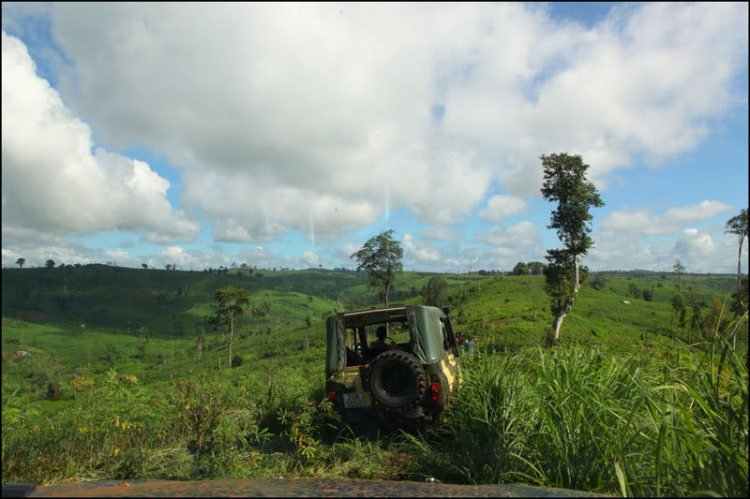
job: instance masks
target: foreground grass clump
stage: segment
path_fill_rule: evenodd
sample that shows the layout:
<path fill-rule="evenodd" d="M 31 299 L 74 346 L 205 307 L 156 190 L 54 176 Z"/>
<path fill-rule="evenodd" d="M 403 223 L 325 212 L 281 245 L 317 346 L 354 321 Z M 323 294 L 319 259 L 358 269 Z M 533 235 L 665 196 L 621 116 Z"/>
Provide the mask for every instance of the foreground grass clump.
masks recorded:
<path fill-rule="evenodd" d="M 467 360 L 459 402 L 443 429 L 418 437 L 405 435 L 407 451 L 415 455 L 413 475 L 431 475 L 449 483 L 523 483 L 625 495 L 660 496 L 714 493 L 726 496 L 745 496 L 748 491 L 748 404 L 747 369 L 744 356 L 731 358 L 728 347 L 715 356 L 712 352 L 699 359 L 644 350 L 628 356 L 612 355 L 599 350 L 576 347 L 545 352 L 538 349 L 507 357 L 485 356 Z"/>
<path fill-rule="evenodd" d="M 30 397 L 7 391 L 3 393 L 2 483 L 32 483 L 48 485 L 67 480 L 257 478 L 284 476 L 388 478 L 390 451 L 379 442 L 353 439 L 342 432 L 320 383 L 305 381 L 316 378 L 305 372 L 284 382 L 283 378 L 275 377 L 262 384 L 249 379 L 228 382 L 218 377 L 203 381 L 190 379 L 164 384 L 158 387 L 143 386 L 135 376 L 118 374 L 113 369 L 103 376 L 80 377 L 73 380 L 75 398 L 65 409 L 47 412 L 27 409 Z"/>

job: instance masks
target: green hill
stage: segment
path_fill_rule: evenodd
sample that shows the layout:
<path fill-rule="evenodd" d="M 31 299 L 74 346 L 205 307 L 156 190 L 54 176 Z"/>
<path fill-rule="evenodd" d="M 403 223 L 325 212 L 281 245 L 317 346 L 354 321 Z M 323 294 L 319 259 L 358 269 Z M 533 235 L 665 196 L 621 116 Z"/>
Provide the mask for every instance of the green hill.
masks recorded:
<path fill-rule="evenodd" d="M 64 479 L 267 477 L 276 475 L 375 478 L 417 478 L 436 466 L 428 441 L 415 441 L 408 445 L 397 439 L 368 434 L 358 439 L 342 434 L 324 399 L 325 317 L 334 312 L 379 305 L 379 293 L 367 290 L 367 275 L 342 270 L 182 272 L 90 265 L 73 269 L 2 269 L 3 436 L 3 482 L 55 483 Z M 441 303 L 450 307 L 456 330 L 479 339 L 479 355 L 498 353 L 477 364 L 466 361 L 471 383 L 495 383 L 481 373 L 493 371 L 492 357 L 514 359 L 528 399 L 542 396 L 526 365 L 554 357 L 575 370 L 580 358 L 602 359 L 599 350 L 627 359 L 637 354 L 651 384 L 663 377 L 695 372 L 717 303 L 728 303 L 735 281 L 729 276 L 606 273 L 590 277 L 562 328 L 562 348 L 556 353 L 539 352 L 552 319 L 542 276 L 440 275 L 449 284 Z M 252 311 L 237 320 L 233 345 L 235 367 L 227 369 L 228 350 L 219 332 L 207 324 L 216 290 L 229 284 L 252 292 Z M 422 290 L 434 273 L 404 272 L 392 293 L 392 302 L 423 303 Z M 618 493 L 613 471 L 607 468 L 608 482 L 601 485 L 550 478 L 535 483 Z M 443 461 L 441 475 L 460 484 L 504 474 L 457 474 Z M 222 411 L 216 427 L 190 426 L 191 407 L 199 408 L 204 422 L 212 410 Z M 683 327 L 670 304 L 678 288 L 691 308 Z M 216 444 L 208 462 L 194 448 L 202 427 Z M 630 469 L 633 490 L 653 493 L 651 480 Z M 654 390 L 656 385 L 632 386 L 617 404 L 625 413 L 632 402 L 631 390 Z M 207 329 L 200 358 L 194 339 L 197 325 Z M 588 376 L 606 375 L 606 364 L 597 364 Z M 452 443 L 434 450 L 452 460 Z M 746 322 L 738 348 L 747 352 Z M 471 411 L 457 415 L 488 421 Z M 576 354 L 576 344 L 593 352 Z M 209 391 L 195 391 L 204 379 Z M 18 350 L 28 351 L 32 356 L 16 357 Z M 468 456 L 476 444 L 466 441 Z M 650 302 L 644 299 L 643 290 L 650 290 Z M 503 394 L 490 387 L 492 398 Z M 636 370 L 632 381 L 642 383 Z M 596 465 L 611 466 L 605 458 Z M 488 431 L 481 422 L 476 431 Z"/>
<path fill-rule="evenodd" d="M 5 383 L 42 395 L 56 362 L 64 380 L 76 373 L 103 372 L 114 364 L 121 373 L 138 375 L 154 381 L 196 371 L 195 338 L 196 325 L 207 330 L 203 359 L 208 368 L 218 369 L 220 359 L 226 364 L 226 346 L 220 343 L 220 333 L 207 324 L 216 290 L 229 284 L 251 290 L 253 311 L 237 320 L 233 352 L 246 361 L 237 373 L 261 371 L 270 363 L 294 365 L 301 357 L 322 369 L 324 345 L 323 319 L 333 312 L 378 305 L 378 293 L 367 291 L 367 275 L 350 271 L 315 269 L 300 271 L 252 271 L 196 272 L 134 269 L 94 265 L 59 269 L 2 269 L 2 352 L 9 362 L 16 350 L 24 349 L 32 353 L 32 360 L 18 359 L 4 370 Z M 701 336 L 690 323 L 687 334 L 677 323 L 671 303 L 678 285 L 704 317 L 710 314 L 714 298 L 726 300 L 735 283 L 730 276 L 681 276 L 679 283 L 674 275 L 606 273 L 600 290 L 585 285 L 571 314 L 563 324 L 562 342 L 625 348 L 648 339 L 671 343 L 673 336 L 694 342 Z M 551 321 L 543 276 L 485 276 L 441 275 L 449 285 L 443 303 L 451 307 L 457 331 L 479 338 L 480 345 L 491 351 L 512 351 L 542 345 Z M 406 303 L 423 303 L 420 293 L 434 274 L 409 272 L 402 274 L 391 296 Z M 139 339 L 135 336 L 146 327 L 150 336 L 143 359 L 137 358 Z M 632 294 L 632 287 L 652 290 L 652 302 Z M 35 371 L 48 373 L 37 377 L 36 384 L 21 381 Z"/>

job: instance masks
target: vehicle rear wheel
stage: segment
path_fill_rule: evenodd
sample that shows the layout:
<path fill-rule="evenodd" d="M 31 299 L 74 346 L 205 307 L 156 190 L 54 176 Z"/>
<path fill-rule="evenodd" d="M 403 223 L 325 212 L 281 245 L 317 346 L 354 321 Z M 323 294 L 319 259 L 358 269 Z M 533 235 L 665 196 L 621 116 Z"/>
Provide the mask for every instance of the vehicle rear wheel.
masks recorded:
<path fill-rule="evenodd" d="M 398 350 L 392 350 L 381 353 L 374 359 L 367 373 L 367 385 L 374 401 L 380 406 L 390 411 L 401 412 L 416 407 L 424 397 L 427 389 L 427 373 L 417 357 L 410 353 Z"/>

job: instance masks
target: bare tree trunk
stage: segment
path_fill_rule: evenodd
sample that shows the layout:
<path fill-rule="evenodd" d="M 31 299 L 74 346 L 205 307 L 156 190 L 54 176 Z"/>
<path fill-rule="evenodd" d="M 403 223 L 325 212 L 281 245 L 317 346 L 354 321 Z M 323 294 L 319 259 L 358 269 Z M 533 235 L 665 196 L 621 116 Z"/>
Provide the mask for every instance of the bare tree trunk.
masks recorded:
<path fill-rule="evenodd" d="M 741 315 L 744 310 L 745 306 L 741 291 L 741 252 L 742 246 L 744 239 L 744 235 L 740 240 L 739 248 L 738 253 L 738 296 L 739 306 L 735 312 L 735 318 L 740 315 Z"/>
<path fill-rule="evenodd" d="M 555 341 L 559 341 L 561 328 L 564 318 L 569 314 L 573 304 L 575 300 L 575 295 L 569 297 L 565 304 L 561 313 L 556 316 L 553 322 L 553 326 L 555 333 Z"/>
<path fill-rule="evenodd" d="M 575 301 L 576 295 L 580 289 L 580 275 L 577 257 L 574 257 L 575 279 L 575 284 L 573 294 L 567 299 L 562 311 L 555 318 L 553 322 L 553 328 L 555 332 L 555 342 L 559 341 L 561 327 L 564 319 L 570 312 Z"/>
<path fill-rule="evenodd" d="M 389 301 L 389 296 L 390 280 L 388 280 L 387 282 L 386 280 L 385 299 L 385 306 L 387 309 Z M 389 323 L 386 323 L 386 334 L 389 334 Z"/>
<path fill-rule="evenodd" d="M 229 355 L 229 358 L 228 363 L 230 369 L 232 366 L 232 351 L 233 329 L 233 313 L 230 312 L 230 328 L 229 347 L 228 351 Z"/>
<path fill-rule="evenodd" d="M 734 319 L 743 313 L 745 306 L 741 290 L 741 254 L 742 246 L 744 241 L 744 237 L 745 236 L 741 235 L 738 253 L 738 300 L 739 304 L 735 311 Z M 732 361 L 736 350 L 736 333 L 733 338 L 732 351 Z"/>

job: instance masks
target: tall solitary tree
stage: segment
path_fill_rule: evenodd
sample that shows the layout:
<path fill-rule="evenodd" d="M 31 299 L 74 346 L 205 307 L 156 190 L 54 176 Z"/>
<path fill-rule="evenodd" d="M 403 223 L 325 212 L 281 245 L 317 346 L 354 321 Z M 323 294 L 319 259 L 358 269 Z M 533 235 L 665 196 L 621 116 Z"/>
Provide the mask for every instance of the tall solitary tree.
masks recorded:
<path fill-rule="evenodd" d="M 593 240 L 587 235 L 592 231 L 588 224 L 593 218 L 588 211 L 592 207 L 600 207 L 604 205 L 594 184 L 586 180 L 586 172 L 590 166 L 584 163 L 581 156 L 563 153 L 540 157 L 544 170 L 544 181 L 541 192 L 546 201 L 558 201 L 558 208 L 551 213 L 551 222 L 548 228 L 555 229 L 562 243 L 562 248 L 547 251 L 548 265 L 544 271 L 546 282 L 545 288 L 552 301 L 554 343 L 559 341 L 561 327 L 564 319 L 570 312 L 582 283 L 579 261 L 593 245 Z"/>
<path fill-rule="evenodd" d="M 49 259 L 45 262 L 45 266 L 47 269 L 51 269 L 54 268 L 55 264 L 55 263 L 53 260 Z"/>
<path fill-rule="evenodd" d="M 19 265 L 19 268 L 22 268 L 25 262 L 26 262 L 25 258 L 18 258 L 16 262 L 15 263 Z"/>
<path fill-rule="evenodd" d="M 350 258 L 357 260 L 358 264 L 357 271 L 365 270 L 370 276 L 370 289 L 377 289 L 382 287 L 384 291 L 385 304 L 387 308 L 389 301 L 389 293 L 391 285 L 395 283 L 398 273 L 403 272 L 401 260 L 403 256 L 403 250 L 398 241 L 392 239 L 393 230 L 387 230 L 369 239 L 360 250 L 352 254 Z"/>
<path fill-rule="evenodd" d="M 215 294 L 215 299 L 217 303 L 215 307 L 215 312 L 209 321 L 221 327 L 228 323 L 230 333 L 229 340 L 228 363 L 229 367 L 232 368 L 232 347 L 234 319 L 240 316 L 250 308 L 250 301 L 251 295 L 248 290 L 231 286 L 227 286 L 217 290 Z"/>
<path fill-rule="evenodd" d="M 737 266 L 738 277 L 737 281 L 738 285 L 738 305 L 735 310 L 735 317 L 742 314 L 745 309 L 745 304 L 743 298 L 741 282 L 742 281 L 741 268 L 741 257 L 744 238 L 748 236 L 748 225 L 749 227 L 748 213 L 748 209 L 742 209 L 739 215 L 733 217 L 726 222 L 726 229 L 725 233 L 730 233 L 735 234 L 739 237 L 738 260 L 738 268 Z"/>

